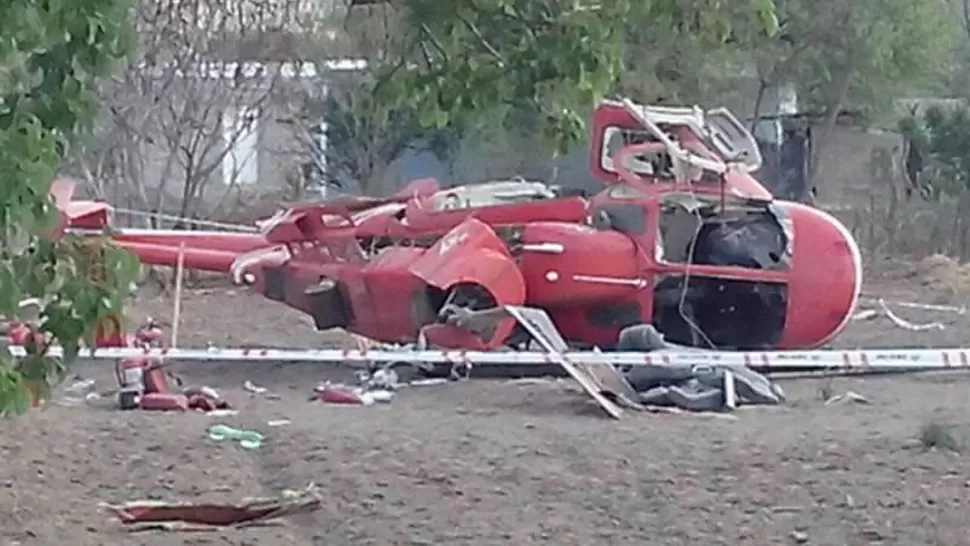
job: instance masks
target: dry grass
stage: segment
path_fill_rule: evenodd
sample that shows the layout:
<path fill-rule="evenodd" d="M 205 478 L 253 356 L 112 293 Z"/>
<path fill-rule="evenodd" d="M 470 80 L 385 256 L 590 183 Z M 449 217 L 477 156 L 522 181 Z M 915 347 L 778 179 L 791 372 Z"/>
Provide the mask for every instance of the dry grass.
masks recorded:
<path fill-rule="evenodd" d="M 941 197 L 934 201 L 929 201 L 916 197 L 908 199 L 900 198 L 898 190 L 890 189 L 883 191 L 874 188 L 867 204 L 845 210 L 831 211 L 843 220 L 856 238 L 868 260 L 874 260 L 887 256 L 918 260 L 937 254 L 951 257 L 959 263 L 970 261 L 970 192 L 956 197 Z"/>
<path fill-rule="evenodd" d="M 912 268 L 912 276 L 914 281 L 932 291 L 947 295 L 952 295 L 970 293 L 970 264 L 961 264 L 952 258 L 941 254 L 933 254 L 914 264 Z"/>

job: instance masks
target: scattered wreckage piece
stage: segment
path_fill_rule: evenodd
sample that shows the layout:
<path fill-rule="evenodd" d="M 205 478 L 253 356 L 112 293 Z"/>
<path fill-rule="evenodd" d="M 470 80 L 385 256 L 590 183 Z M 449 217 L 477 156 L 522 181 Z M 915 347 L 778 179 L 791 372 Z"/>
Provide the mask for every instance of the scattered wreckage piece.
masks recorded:
<path fill-rule="evenodd" d="M 643 410 L 643 404 L 658 406 L 674 406 L 693 411 L 711 411 L 736 408 L 739 396 L 737 384 L 740 383 L 740 399 L 749 403 L 778 404 L 785 400 L 780 389 L 762 376 L 742 366 L 689 368 L 668 366 L 634 367 L 624 376 L 614 365 L 590 364 L 579 358 L 574 361 L 565 355 L 570 349 L 544 310 L 514 306 L 505 307 L 463 314 L 462 321 L 465 326 L 483 327 L 506 316 L 514 318 L 546 352 L 551 360 L 563 368 L 600 407 L 613 418 L 622 418 L 623 408 Z M 367 397 L 383 392 L 390 393 L 397 385 L 397 375 L 391 367 L 397 363 L 390 363 L 371 372 L 362 372 L 357 375 L 362 386 L 355 388 L 325 384 L 318 388 L 314 398 L 332 404 L 370 405 L 374 402 Z M 653 349 L 672 349 L 651 325 L 647 329 L 640 337 L 653 345 Z M 621 339 L 631 339 L 630 335 L 621 335 Z M 649 376 L 638 373 L 646 370 Z M 697 392 L 701 385 L 705 392 Z"/>
<path fill-rule="evenodd" d="M 212 440 L 218 442 L 231 441 L 236 443 L 245 449 L 253 450 L 261 447 L 265 438 L 263 434 L 257 431 L 236 428 L 223 424 L 217 424 L 209 428 L 208 433 L 208 437 Z"/>
<path fill-rule="evenodd" d="M 325 383 L 315 387 L 311 401 L 317 400 L 330 405 L 370 406 L 376 403 L 390 403 L 394 396 L 394 392 L 390 389 L 374 388 L 365 385 L 354 387 L 343 385 L 337 385 Z"/>
<path fill-rule="evenodd" d="M 178 411 L 197 410 L 207 412 L 230 409 L 230 405 L 213 389 L 206 387 L 195 387 L 183 388 L 183 380 L 167 370 L 168 362 L 161 358 L 145 356 L 132 356 L 116 360 L 115 372 L 119 388 L 117 398 L 119 409 L 126 410 L 138 409 L 150 411 Z M 161 329 L 153 319 L 149 318 L 147 324 L 138 329 L 132 339 L 134 348 L 149 350 L 160 347 L 160 342 L 163 335 Z"/>
<path fill-rule="evenodd" d="M 555 327 L 547 313 L 542 310 L 507 305 L 503 310 L 517 320 L 552 358 L 554 362 L 561 366 L 606 413 L 617 420 L 623 416 L 622 406 L 640 410 L 635 392 L 613 365 L 598 366 L 588 365 L 580 359 L 574 362 L 565 356 L 569 346 Z"/>
<path fill-rule="evenodd" d="M 967 314 L 967 308 L 964 304 L 960 306 L 939 304 L 929 304 L 920 302 L 888 300 L 882 297 L 863 293 L 860 298 L 860 301 L 886 301 L 894 306 L 936 312 L 951 313 L 962 316 Z"/>
<path fill-rule="evenodd" d="M 853 391 L 847 391 L 847 392 L 829 397 L 824 401 L 824 405 L 828 406 L 839 403 L 847 403 L 870 404 L 870 400 L 864 396 Z"/>
<path fill-rule="evenodd" d="M 785 395 L 778 386 L 760 374 L 742 366 L 703 366 L 690 369 L 661 365 L 652 367 L 634 367 L 626 375 L 634 390 L 639 393 L 639 399 L 642 404 L 657 406 L 674 406 L 691 411 L 715 411 L 735 408 L 740 404 L 763 405 L 776 405 L 784 403 Z"/>
<path fill-rule="evenodd" d="M 945 324 L 938 322 L 919 324 L 913 323 L 900 317 L 890 309 L 884 300 L 880 300 L 879 305 L 884 315 L 897 326 L 908 330 L 918 332 L 934 330 L 941 330 L 945 329 Z"/>
<path fill-rule="evenodd" d="M 742 364 L 706 365 L 687 367 L 661 363 L 653 366 L 641 366 L 627 367 L 626 378 L 642 404 L 652 406 L 673 406 L 690 411 L 715 411 L 735 409 L 739 403 L 763 405 L 776 405 L 785 402 L 785 395 L 778 385 Z M 651 325 L 636 325 L 621 331 L 620 346 L 658 353 L 677 351 L 692 351 L 692 349 L 667 342 L 662 335 Z"/>
<path fill-rule="evenodd" d="M 896 326 L 910 331 L 921 332 L 935 330 L 942 330 L 946 329 L 946 325 L 941 322 L 919 323 L 914 323 L 902 318 L 893 311 L 885 299 L 880 298 L 876 300 L 879 309 L 866 309 L 858 311 L 852 316 L 852 320 L 872 320 L 883 316 L 890 320 Z M 910 303 L 904 306 L 915 308 L 920 308 L 924 310 L 946 312 L 954 312 L 959 315 L 963 314 L 963 308 L 952 308 L 948 306 L 934 306 Z M 895 304 L 904 305 L 894 302 Z"/>
<path fill-rule="evenodd" d="M 109 510 L 132 532 L 155 530 L 174 531 L 211 531 L 229 527 L 234 528 L 257 526 L 278 525 L 282 518 L 313 512 L 321 507 L 321 499 L 313 484 L 301 491 L 286 491 L 278 498 L 246 499 L 237 504 L 193 503 L 172 503 L 152 500 L 128 502 L 121 505 L 103 505 Z"/>

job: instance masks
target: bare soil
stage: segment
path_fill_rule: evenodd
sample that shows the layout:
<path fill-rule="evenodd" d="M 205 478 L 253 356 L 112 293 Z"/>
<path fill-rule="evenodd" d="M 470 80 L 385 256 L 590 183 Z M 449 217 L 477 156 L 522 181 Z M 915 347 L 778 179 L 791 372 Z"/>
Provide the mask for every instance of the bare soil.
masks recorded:
<path fill-rule="evenodd" d="M 181 365 L 178 372 L 191 383 L 217 387 L 240 411 L 235 417 L 116 411 L 108 398 L 68 408 L 55 401 L 22 418 L 0 424 L 0 544 L 45 545 L 62 544 L 397 545 L 642 545 L 715 544 L 763 546 L 800 543 L 837 546 L 869 544 L 924 545 L 969 545 L 970 460 L 957 452 L 924 449 L 917 438 L 928 423 L 968 424 L 970 379 L 960 374 L 783 381 L 792 403 L 783 408 L 748 408 L 729 418 L 698 415 L 631 414 L 621 421 L 606 420 L 568 381 L 522 384 L 484 380 L 404 390 L 387 406 L 334 408 L 307 401 L 316 382 L 348 372 L 319 366 L 209 363 Z M 249 496 L 274 496 L 314 482 L 325 492 L 322 510 L 277 527 L 198 533 L 128 533 L 99 504 L 145 499 L 236 501 Z M 243 292 L 214 288 L 186 295 L 179 345 L 318 346 L 355 343 L 347 335 L 315 333 L 307 320 L 279 306 Z M 834 345 L 843 347 L 950 346 L 965 344 L 970 318 L 901 308 L 896 312 L 912 321 L 944 320 L 943 331 L 909 332 L 884 319 L 854 322 Z M 867 292 L 890 299 L 963 304 L 959 291 L 946 292 L 909 274 L 879 276 Z M 208 440 L 205 431 L 216 422 L 264 431 L 267 442 L 256 452 Z M 170 317 L 171 300 L 146 296 L 135 302 L 131 319 Z M 77 365 L 78 375 L 96 379 L 102 391 L 114 388 L 110 363 Z M 872 403 L 823 405 L 821 391 L 864 394 Z M 240 386 L 246 379 L 269 388 L 279 399 L 246 393 Z M 291 421 L 287 426 L 269 427 L 278 418 Z"/>

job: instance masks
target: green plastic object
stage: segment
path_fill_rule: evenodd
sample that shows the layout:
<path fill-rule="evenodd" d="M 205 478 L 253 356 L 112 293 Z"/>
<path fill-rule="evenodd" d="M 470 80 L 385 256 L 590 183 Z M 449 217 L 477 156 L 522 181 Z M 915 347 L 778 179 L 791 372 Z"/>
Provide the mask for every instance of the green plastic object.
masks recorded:
<path fill-rule="evenodd" d="M 209 438 L 214 441 L 222 441 L 229 440 L 238 442 L 240 446 L 246 449 L 257 449 L 261 447 L 264 437 L 260 432 L 256 431 L 233 428 L 223 424 L 218 424 L 211 427 L 208 432 Z"/>

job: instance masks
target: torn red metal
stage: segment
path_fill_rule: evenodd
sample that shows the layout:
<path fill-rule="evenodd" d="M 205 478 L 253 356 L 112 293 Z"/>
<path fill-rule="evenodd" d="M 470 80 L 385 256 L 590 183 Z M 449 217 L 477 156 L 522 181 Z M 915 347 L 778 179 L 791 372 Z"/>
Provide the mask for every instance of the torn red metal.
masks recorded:
<path fill-rule="evenodd" d="M 468 305 L 472 310 L 524 304 L 526 295 L 525 283 L 518 265 L 504 243 L 488 225 L 474 218 L 469 218 L 446 234 L 409 266 L 408 271 L 432 287 L 456 297 L 469 296 Z M 511 317 L 498 320 L 494 327 L 482 341 L 486 348 L 500 347 L 513 329 L 514 321 Z"/>
<path fill-rule="evenodd" d="M 314 398 L 324 403 L 340 405 L 365 405 L 365 402 L 361 395 L 353 389 L 345 386 L 325 385 L 320 387 L 315 391 Z"/>
<path fill-rule="evenodd" d="M 321 507 L 321 501 L 312 485 L 303 491 L 286 492 L 279 498 L 247 499 L 235 504 L 197 503 L 171 503 L 160 501 L 138 501 L 126 503 L 122 505 L 107 505 L 106 508 L 112 512 L 132 531 L 158 530 L 179 531 L 204 531 L 222 527 L 238 527 L 271 525 L 278 524 L 280 519 L 300 514 L 313 512 Z"/>
<path fill-rule="evenodd" d="M 752 134 L 727 110 L 644 106 L 627 100 L 601 102 L 593 117 L 590 154 L 591 173 L 606 184 L 604 191 L 585 199 L 542 183 L 516 180 L 443 188 L 431 179 L 418 180 L 390 198 L 345 197 L 325 202 L 292 206 L 259 224 L 259 233 L 109 231 L 112 237 L 147 263 L 173 265 L 181 251 L 187 268 L 221 271 L 266 297 L 309 314 L 317 329 L 341 328 L 378 341 L 407 344 L 422 338 L 441 347 L 476 349 L 518 348 L 527 337 L 506 317 L 469 320 L 469 313 L 510 305 L 544 308 L 568 343 L 582 347 L 618 348 L 622 330 L 651 324 L 671 342 L 684 346 L 725 350 L 809 349 L 826 343 L 846 325 L 858 301 L 862 277 L 860 252 L 849 231 L 833 216 L 801 204 L 776 200 L 754 177 L 763 160 Z M 64 183 L 52 190 L 70 230 L 89 234 L 111 211 L 102 204 L 74 204 Z M 648 350 L 635 344 L 622 349 Z"/>

